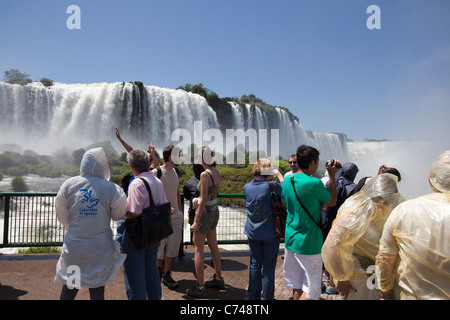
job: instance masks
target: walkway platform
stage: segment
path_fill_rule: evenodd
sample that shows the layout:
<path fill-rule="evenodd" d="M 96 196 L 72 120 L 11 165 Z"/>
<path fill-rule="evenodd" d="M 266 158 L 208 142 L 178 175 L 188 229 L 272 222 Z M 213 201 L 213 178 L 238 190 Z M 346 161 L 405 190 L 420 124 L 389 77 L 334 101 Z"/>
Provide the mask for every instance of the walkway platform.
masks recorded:
<path fill-rule="evenodd" d="M 61 287 L 53 282 L 59 254 L 5 254 L 0 256 L 0 300 L 58 300 L 60 295 Z M 247 300 L 248 271 L 250 252 L 246 250 L 229 250 L 221 249 L 223 274 L 226 286 L 225 290 L 219 291 L 215 289 L 207 288 L 207 300 Z M 178 288 L 170 290 L 162 284 L 162 300 L 190 300 L 195 299 L 186 295 L 186 289 L 194 285 L 195 281 L 194 270 L 194 257 L 192 245 L 184 248 L 184 256 L 180 258 L 175 258 L 172 268 L 172 276 L 179 284 Z M 105 296 L 106 300 L 127 300 L 124 284 L 122 268 L 113 281 L 106 285 Z M 280 300 L 292 300 L 292 291 L 284 286 L 283 275 L 283 262 L 282 255 L 285 251 L 280 249 L 276 270 L 276 290 L 275 299 Z M 205 251 L 205 280 L 210 279 L 214 273 L 214 269 L 211 265 L 211 256 L 206 246 Z M 77 296 L 76 300 L 89 300 L 89 293 L 87 289 L 81 289 Z M 341 296 L 322 294 L 321 300 L 339 300 Z"/>

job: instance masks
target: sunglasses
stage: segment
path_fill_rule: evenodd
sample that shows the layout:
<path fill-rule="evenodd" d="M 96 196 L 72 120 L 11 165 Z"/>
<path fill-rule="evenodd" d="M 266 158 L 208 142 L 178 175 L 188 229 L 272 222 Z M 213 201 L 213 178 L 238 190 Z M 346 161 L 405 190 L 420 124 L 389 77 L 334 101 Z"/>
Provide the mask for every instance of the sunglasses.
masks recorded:
<path fill-rule="evenodd" d="M 295 164 L 298 162 L 296 161 L 290 161 L 287 163 L 291 164 Z"/>

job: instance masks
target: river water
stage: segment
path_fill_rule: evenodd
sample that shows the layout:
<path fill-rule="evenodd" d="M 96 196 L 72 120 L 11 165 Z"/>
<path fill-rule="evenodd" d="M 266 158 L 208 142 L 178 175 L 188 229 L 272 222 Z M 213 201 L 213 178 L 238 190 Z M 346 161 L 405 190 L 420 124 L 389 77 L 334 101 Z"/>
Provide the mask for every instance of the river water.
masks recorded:
<path fill-rule="evenodd" d="M 57 192 L 64 181 L 65 181 L 70 177 L 64 176 L 57 178 L 47 178 L 32 174 L 28 174 L 30 175 L 22 176 L 29 188 L 28 192 L 34 193 L 41 192 Z M 0 181 L 0 192 L 13 192 L 11 185 L 11 183 L 14 177 L 8 176 L 4 176 L 3 180 Z"/>

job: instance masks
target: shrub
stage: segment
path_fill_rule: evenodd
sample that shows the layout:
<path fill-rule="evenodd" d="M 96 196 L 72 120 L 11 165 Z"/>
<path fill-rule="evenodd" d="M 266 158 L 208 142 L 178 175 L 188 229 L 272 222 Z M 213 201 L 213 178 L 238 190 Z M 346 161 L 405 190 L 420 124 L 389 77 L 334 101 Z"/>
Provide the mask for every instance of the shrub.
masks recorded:
<path fill-rule="evenodd" d="M 18 253 L 21 254 L 31 254 L 50 253 L 59 253 L 61 252 L 61 248 L 59 247 L 29 247 L 31 248 L 19 249 Z"/>
<path fill-rule="evenodd" d="M 79 166 L 80 166 L 84 153 L 86 152 L 85 149 L 81 148 L 81 149 L 74 150 L 72 153 L 73 159 L 73 164 Z"/>
<path fill-rule="evenodd" d="M 14 192 L 26 192 L 28 191 L 28 187 L 25 181 L 22 177 L 16 177 L 12 180 L 11 185 L 12 187 Z"/>
<path fill-rule="evenodd" d="M 39 164 L 39 158 L 38 156 L 30 155 L 23 155 L 17 160 L 20 162 L 31 165 L 35 165 Z"/>
<path fill-rule="evenodd" d="M 16 176 L 21 176 L 27 174 L 27 169 L 20 167 L 16 166 L 18 167 L 11 167 L 6 170 L 7 175 L 18 177 Z"/>
<path fill-rule="evenodd" d="M 71 166 L 63 166 L 61 169 L 61 174 L 68 176 L 72 176 L 70 177 L 76 176 L 80 174 L 80 167 L 78 166 L 74 166 L 75 165 Z"/>
<path fill-rule="evenodd" d="M 0 168 L 5 169 L 15 166 L 17 166 L 19 163 L 9 156 L 5 154 L 0 154 Z"/>
<path fill-rule="evenodd" d="M 50 166 L 44 166 L 37 170 L 37 173 L 39 176 L 51 178 L 56 178 L 61 176 L 61 169 L 56 169 Z"/>
<path fill-rule="evenodd" d="M 49 87 L 53 85 L 54 83 L 54 81 L 50 79 L 46 78 L 41 78 L 40 81 L 45 87 Z"/>
<path fill-rule="evenodd" d="M 122 175 L 111 175 L 110 177 L 110 181 L 118 185 L 119 186 L 121 186 L 121 182 L 123 177 Z"/>

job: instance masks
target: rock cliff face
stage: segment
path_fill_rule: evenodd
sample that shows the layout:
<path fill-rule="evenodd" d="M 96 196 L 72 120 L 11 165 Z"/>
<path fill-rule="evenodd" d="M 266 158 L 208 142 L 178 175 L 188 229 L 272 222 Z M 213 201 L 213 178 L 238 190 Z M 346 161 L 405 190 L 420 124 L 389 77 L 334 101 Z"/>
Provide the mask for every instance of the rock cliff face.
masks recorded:
<path fill-rule="evenodd" d="M 242 129 L 246 131 L 250 129 L 259 130 L 268 130 L 269 143 L 272 129 L 278 130 L 279 140 L 279 151 L 281 156 L 287 159 L 289 155 L 295 153 L 297 147 L 302 144 L 307 144 L 315 147 L 321 152 L 323 160 L 335 157 L 344 160 L 348 159 L 347 136 L 342 133 L 323 133 L 304 130 L 297 117 L 288 111 L 282 108 L 269 107 L 262 109 L 254 105 L 240 105 L 232 101 L 222 99 L 210 105 L 215 112 L 221 129 L 224 133 L 227 129 Z"/>
<path fill-rule="evenodd" d="M 118 127 L 123 138 L 135 147 L 146 148 L 151 140 L 159 151 L 169 144 L 207 144 L 211 141 L 209 133 L 213 132 L 216 139 L 223 138 L 216 146 L 227 145 L 227 133 L 233 133 L 237 145 L 240 141 L 238 135 L 244 135 L 246 150 L 259 149 L 266 146 L 269 154 L 278 148 L 279 154 L 285 158 L 295 152 L 297 145 L 308 144 L 320 149 L 322 159 L 334 157 L 347 159 L 347 140 L 345 134 L 320 133 L 305 131 L 296 117 L 283 108 L 262 108 L 252 105 L 240 105 L 234 102 L 220 99 L 210 105 L 199 95 L 179 90 L 148 86 L 138 83 L 119 83 L 69 84 L 55 83 L 47 88 L 38 81 L 23 86 L 0 83 L 0 143 L 17 143 L 31 149 L 56 149 L 64 146 L 77 148 L 97 141 L 110 140 L 117 146 L 113 127 Z"/>

